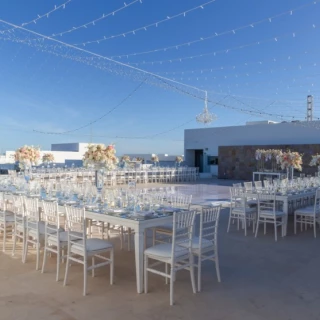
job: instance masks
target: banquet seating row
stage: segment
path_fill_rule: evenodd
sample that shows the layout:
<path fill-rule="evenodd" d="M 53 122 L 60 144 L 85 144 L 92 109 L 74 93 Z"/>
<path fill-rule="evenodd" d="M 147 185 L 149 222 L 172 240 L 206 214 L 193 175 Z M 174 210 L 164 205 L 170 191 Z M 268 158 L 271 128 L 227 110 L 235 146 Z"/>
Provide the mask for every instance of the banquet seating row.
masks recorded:
<path fill-rule="evenodd" d="M 238 231 L 241 224 L 246 236 L 247 234 L 247 226 L 251 225 L 256 238 L 258 233 L 259 225 L 263 223 L 264 229 L 264 234 L 266 234 L 266 227 L 267 223 L 273 224 L 274 228 L 275 241 L 277 241 L 277 229 L 281 226 L 281 234 L 283 238 L 287 234 L 288 214 L 293 208 L 294 222 L 294 235 L 297 231 L 297 224 L 300 224 L 301 231 L 308 226 L 313 226 L 314 236 L 316 239 L 316 234 L 317 226 L 320 225 L 320 189 L 315 187 L 313 192 L 308 189 L 300 191 L 295 194 L 286 194 L 277 192 L 277 188 L 272 188 L 268 183 L 264 184 L 264 190 L 259 183 L 255 185 L 255 191 L 253 191 L 252 182 L 245 182 L 243 188 L 241 184 L 237 184 L 230 188 L 230 212 L 227 232 L 229 232 L 231 224 L 236 222 Z M 288 202 L 288 211 L 284 210 L 283 200 Z"/>
<path fill-rule="evenodd" d="M 110 284 L 113 284 L 114 274 L 114 246 L 112 242 L 105 239 L 88 237 L 87 222 L 84 208 L 64 206 L 62 212 L 56 201 L 39 201 L 38 198 L 0 192 L 0 224 L 3 235 L 3 252 L 6 248 L 7 230 L 13 237 L 13 245 L 12 254 L 16 255 L 17 240 L 22 241 L 22 262 L 26 264 L 29 246 L 34 247 L 36 252 L 36 269 L 40 269 L 40 249 L 44 250 L 42 265 L 42 273 L 45 273 L 48 254 L 54 253 L 57 257 L 56 266 L 56 282 L 60 279 L 61 264 L 65 262 L 65 273 L 63 285 L 67 284 L 70 263 L 74 262 L 83 264 L 83 295 L 87 294 L 87 274 L 90 270 L 95 277 L 95 269 L 110 265 Z M 166 277 L 166 284 L 170 279 L 170 305 L 174 304 L 173 291 L 177 271 L 184 269 L 189 270 L 193 292 L 201 291 L 201 271 L 202 261 L 211 260 L 215 262 L 217 276 L 220 283 L 220 274 L 217 250 L 217 241 L 220 212 L 220 206 L 203 208 L 201 212 L 191 211 L 181 211 L 173 213 L 172 237 L 170 242 L 157 244 L 145 249 L 144 256 L 145 265 L 144 274 L 145 292 L 148 292 L 148 273 L 154 273 Z M 149 260 L 164 263 L 166 272 L 159 272 Z M 195 215 L 200 214 L 200 221 L 199 236 L 195 236 Z M 197 268 L 198 282 L 197 289 L 195 282 L 194 268 Z M 62 217 L 66 216 L 66 224 Z M 194 258 L 198 256 L 197 263 Z"/>
<path fill-rule="evenodd" d="M 160 168 L 153 168 L 146 170 L 120 170 L 106 171 L 104 174 L 104 180 L 107 185 L 119 185 L 126 184 L 131 181 L 135 181 L 137 183 L 164 183 L 197 181 L 199 174 L 198 168 L 181 167 L 181 168 Z M 33 172 L 31 175 L 33 179 L 38 179 L 42 181 L 51 180 L 55 181 L 58 180 L 87 181 L 93 181 L 95 178 L 95 170 L 83 170 L 81 171 L 68 171 L 46 172 Z"/>

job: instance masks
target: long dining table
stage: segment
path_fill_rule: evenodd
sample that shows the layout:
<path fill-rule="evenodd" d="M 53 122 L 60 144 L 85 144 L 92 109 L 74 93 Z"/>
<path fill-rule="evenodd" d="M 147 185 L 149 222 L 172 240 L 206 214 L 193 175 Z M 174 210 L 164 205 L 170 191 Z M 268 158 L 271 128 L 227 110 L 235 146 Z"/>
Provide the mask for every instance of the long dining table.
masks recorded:
<path fill-rule="evenodd" d="M 88 219 L 108 223 L 115 225 L 119 225 L 131 228 L 134 232 L 135 256 L 136 280 L 137 292 L 142 294 L 143 290 L 143 283 L 144 257 L 145 239 L 146 231 L 147 229 L 167 224 L 173 222 L 173 216 L 171 215 L 161 217 L 146 219 L 137 220 L 125 218 L 120 217 L 112 215 L 99 213 L 86 210 L 85 213 L 85 217 Z"/>
<path fill-rule="evenodd" d="M 289 203 L 292 202 L 302 201 L 305 199 L 309 199 L 314 197 L 316 193 L 316 188 L 312 188 L 314 189 L 310 189 L 300 192 L 290 192 L 285 194 L 277 193 L 276 196 L 276 201 L 282 202 L 283 204 L 283 212 L 286 214 L 290 214 L 289 209 Z M 245 192 L 245 195 L 249 198 L 256 198 L 259 196 L 262 200 L 264 195 L 269 196 L 270 196 L 270 194 L 261 192 L 258 193 L 250 191 L 252 192 Z"/>
<path fill-rule="evenodd" d="M 120 225 L 131 229 L 134 233 L 135 257 L 136 279 L 137 293 L 143 293 L 143 287 L 144 253 L 146 238 L 146 231 L 147 229 L 169 224 L 173 222 L 173 211 L 182 210 L 184 209 L 172 208 L 167 207 L 163 212 L 167 212 L 157 216 L 144 216 L 139 213 L 135 216 L 130 215 L 130 217 L 124 217 L 119 214 L 118 216 L 116 212 L 110 213 L 111 212 L 104 213 L 96 212 L 89 209 L 85 209 L 85 218 L 89 220 L 88 227 L 90 227 L 90 221 L 94 220 L 101 222 L 108 223 L 112 225 Z M 63 216 L 65 215 L 65 204 L 59 203 L 59 214 Z M 42 204 L 40 200 L 39 205 L 39 216 L 41 221 L 42 213 Z M 17 193 L 20 195 L 24 195 L 24 193 Z M 57 199 L 52 199 L 49 201 L 53 201 Z M 33 196 L 37 198 L 39 196 Z"/>

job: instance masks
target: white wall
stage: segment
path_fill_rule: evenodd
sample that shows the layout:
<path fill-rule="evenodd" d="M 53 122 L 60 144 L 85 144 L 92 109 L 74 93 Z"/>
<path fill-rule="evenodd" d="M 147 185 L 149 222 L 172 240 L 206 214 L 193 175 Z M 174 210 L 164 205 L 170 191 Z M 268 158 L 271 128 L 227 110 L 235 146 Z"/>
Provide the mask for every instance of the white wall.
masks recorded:
<path fill-rule="evenodd" d="M 218 146 L 225 146 L 250 145 L 267 145 L 271 144 L 275 145 L 279 144 L 320 144 L 320 130 L 315 128 L 317 125 L 320 129 L 320 121 L 315 121 L 311 123 L 304 122 L 296 123 L 262 124 L 239 126 L 195 129 L 186 129 L 184 133 L 184 145 L 187 165 L 192 165 L 194 154 L 191 150 L 201 149 L 204 150 L 204 162 L 206 165 L 207 159 L 207 155 L 218 156 Z"/>

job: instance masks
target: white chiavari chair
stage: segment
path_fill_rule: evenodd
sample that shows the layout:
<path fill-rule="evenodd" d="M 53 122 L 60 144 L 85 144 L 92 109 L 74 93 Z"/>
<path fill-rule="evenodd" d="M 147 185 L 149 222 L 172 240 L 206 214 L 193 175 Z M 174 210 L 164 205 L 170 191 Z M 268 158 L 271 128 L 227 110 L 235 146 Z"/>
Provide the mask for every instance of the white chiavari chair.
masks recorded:
<path fill-rule="evenodd" d="M 195 279 L 194 274 L 194 259 L 191 247 L 195 214 L 195 211 L 187 212 L 175 212 L 173 218 L 173 230 L 172 243 L 164 243 L 156 245 L 145 250 L 144 255 L 144 290 L 146 294 L 148 291 L 148 274 L 149 272 L 160 275 L 166 278 L 166 282 L 170 280 L 170 305 L 173 305 L 174 301 L 174 285 L 176 278 L 176 272 L 183 269 L 188 269 L 190 272 L 191 281 L 193 292 L 196 293 Z M 165 272 L 159 271 L 158 269 L 154 268 L 159 262 L 165 264 Z M 149 259 L 157 261 L 155 264 L 149 264 Z M 170 266 L 170 271 L 168 271 L 168 266 Z"/>
<path fill-rule="evenodd" d="M 3 253 L 4 251 L 5 253 L 7 236 L 9 235 L 13 235 L 14 221 L 14 216 L 13 212 L 9 212 L 7 209 L 8 205 L 3 192 L 0 192 L 0 231 L 3 235 Z"/>
<path fill-rule="evenodd" d="M 113 285 L 114 263 L 114 251 L 112 243 L 103 239 L 93 238 L 88 239 L 86 232 L 87 228 L 85 216 L 85 208 L 66 207 L 66 211 L 68 227 L 68 249 L 64 283 L 64 287 L 67 283 L 69 266 L 72 261 L 83 265 L 83 271 L 84 279 L 83 294 L 85 297 L 87 290 L 87 275 L 88 271 L 92 270 L 92 275 L 94 278 L 94 269 L 110 265 L 110 284 Z M 88 266 L 88 259 L 91 258 L 92 262 L 91 266 Z M 102 262 L 96 264 L 96 260 L 98 257 Z M 108 252 L 109 257 L 104 256 Z M 80 232 L 81 237 L 78 236 Z"/>
<path fill-rule="evenodd" d="M 258 194 L 258 212 L 257 225 L 256 230 L 255 237 L 257 237 L 259 226 L 260 224 L 264 224 L 264 234 L 266 234 L 266 226 L 268 222 L 274 225 L 275 241 L 277 241 L 277 227 L 281 226 L 282 233 L 282 237 L 286 235 L 287 221 L 287 215 L 282 211 L 277 210 L 276 201 L 276 193 L 271 194 Z"/>

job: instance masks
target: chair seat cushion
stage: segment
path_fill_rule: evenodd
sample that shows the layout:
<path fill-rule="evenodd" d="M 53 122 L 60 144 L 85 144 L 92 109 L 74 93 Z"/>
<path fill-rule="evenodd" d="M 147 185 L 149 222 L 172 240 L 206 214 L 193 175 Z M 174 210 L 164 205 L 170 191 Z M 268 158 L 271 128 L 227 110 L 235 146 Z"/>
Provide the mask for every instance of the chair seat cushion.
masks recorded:
<path fill-rule="evenodd" d="M 107 251 L 113 247 L 112 243 L 108 242 L 108 241 L 96 238 L 86 239 L 86 249 L 87 253 L 97 252 L 102 251 Z M 83 244 L 83 240 L 79 240 L 76 244 L 72 244 L 70 249 L 72 253 L 83 255 L 84 249 Z"/>
<path fill-rule="evenodd" d="M 68 236 L 69 232 L 67 231 L 61 231 L 63 232 L 59 232 L 60 242 L 60 244 L 67 244 L 68 240 Z M 52 235 L 48 236 L 48 244 L 53 246 L 57 246 L 57 234 Z M 76 242 L 78 237 L 78 240 L 81 240 L 83 236 L 83 234 L 79 232 L 71 232 L 72 236 L 73 235 L 71 240 Z"/>
<path fill-rule="evenodd" d="M 251 206 L 257 205 L 258 201 L 259 200 L 252 199 L 250 200 L 248 200 L 247 203 L 250 207 Z"/>
<path fill-rule="evenodd" d="M 237 213 L 241 213 L 239 214 L 244 213 L 242 214 L 246 213 L 249 214 L 254 213 L 258 210 L 257 209 L 253 207 L 245 207 L 247 208 L 241 207 L 234 207 L 236 208 L 232 208 L 232 212 Z"/>
<path fill-rule="evenodd" d="M 277 216 L 283 216 L 286 214 L 282 211 L 277 211 L 273 212 L 272 210 L 262 210 L 260 213 L 260 217 L 265 217 L 263 216 L 269 217 L 274 215 Z"/>
<path fill-rule="evenodd" d="M 36 238 L 37 236 L 37 227 L 36 222 L 28 222 L 28 235 L 31 237 Z M 42 221 L 41 220 L 38 224 L 39 229 L 39 233 L 41 237 L 44 237 L 45 233 L 45 228 L 46 230 L 45 223 Z M 51 229 L 47 229 L 47 233 L 52 234 L 56 233 L 56 231 Z M 52 228 L 56 228 L 56 226 L 52 225 L 48 225 Z M 64 229 L 60 227 L 60 229 L 59 229 L 61 232 L 65 230 Z"/>
<path fill-rule="evenodd" d="M 214 246 L 214 242 L 210 240 L 202 238 L 201 243 L 201 247 L 202 249 L 206 249 Z M 200 246 L 200 238 L 198 237 L 193 237 L 191 245 L 193 250 L 199 250 Z M 189 243 L 187 242 L 186 242 L 181 246 L 188 247 Z"/>
<path fill-rule="evenodd" d="M 294 213 L 300 215 L 314 215 L 314 206 L 308 206 L 308 207 L 296 209 Z M 318 214 L 320 213 L 316 213 L 316 215 Z"/>
<path fill-rule="evenodd" d="M 170 243 L 162 243 L 164 244 L 159 244 L 152 247 L 146 249 L 145 251 L 145 255 L 150 256 L 164 258 L 168 259 L 171 258 L 172 248 L 172 244 Z M 181 246 L 176 246 L 175 251 L 175 256 L 178 257 L 183 256 L 188 254 L 189 252 L 188 248 L 185 248 Z"/>

